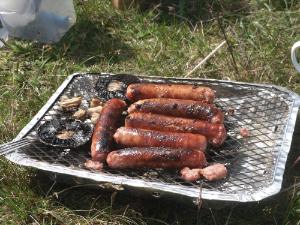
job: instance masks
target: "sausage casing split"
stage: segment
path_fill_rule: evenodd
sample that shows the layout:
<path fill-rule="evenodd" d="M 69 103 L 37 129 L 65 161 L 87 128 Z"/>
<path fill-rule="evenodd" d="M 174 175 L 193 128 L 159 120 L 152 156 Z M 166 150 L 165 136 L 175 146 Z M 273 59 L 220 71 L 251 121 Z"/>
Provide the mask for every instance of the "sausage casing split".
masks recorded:
<path fill-rule="evenodd" d="M 191 149 L 201 151 L 205 151 L 207 145 L 207 141 L 205 136 L 199 134 L 183 133 L 178 133 L 158 131 L 141 129 L 121 127 L 121 128 L 117 129 L 116 133 L 114 134 L 114 138 L 117 143 L 123 146 L 130 147 L 163 147 L 176 148 Z"/>
<path fill-rule="evenodd" d="M 126 117 L 125 122 L 125 127 L 138 128 L 152 130 L 164 131 L 173 132 L 194 133 L 204 135 L 213 146 L 217 147 L 223 144 L 225 140 L 227 135 L 226 130 L 223 124 L 214 124 L 200 120 L 192 119 L 188 119 L 184 118 L 167 116 L 163 115 L 147 113 L 132 113 Z"/>
<path fill-rule="evenodd" d="M 134 148 L 128 148 L 110 152 L 107 157 L 107 163 L 109 167 L 117 169 L 130 168 L 176 168 L 180 169 L 186 166 L 193 168 L 201 168 L 207 164 L 204 152 L 187 149 L 173 149 L 156 147 L 142 148 L 136 147 Z"/>
<path fill-rule="evenodd" d="M 152 99 L 148 99 L 140 100 L 134 103 L 128 108 L 128 112 L 131 113 L 136 112 L 153 113 L 166 115 L 178 117 L 182 117 L 198 119 L 204 120 L 213 123 L 224 123 L 224 115 L 222 111 L 213 105 L 209 104 L 199 101 L 177 99 L 157 98 Z"/>
<path fill-rule="evenodd" d="M 210 103 L 214 102 L 215 95 L 214 91 L 208 87 L 198 86 L 186 84 L 166 84 L 144 83 L 135 83 L 137 84 L 132 84 L 128 86 L 126 94 L 127 99 L 131 101 L 136 101 L 141 99 L 158 98 L 166 98 L 183 99 L 187 99 L 199 101 L 204 101 Z"/>
<path fill-rule="evenodd" d="M 126 108 L 126 104 L 124 101 L 115 98 L 110 100 L 106 102 L 102 110 L 100 117 L 97 122 L 95 126 L 94 131 L 92 138 L 91 152 L 92 160 L 101 162 L 105 161 L 107 155 L 111 150 L 113 138 L 114 133 L 117 128 L 118 122 L 122 113 Z"/>

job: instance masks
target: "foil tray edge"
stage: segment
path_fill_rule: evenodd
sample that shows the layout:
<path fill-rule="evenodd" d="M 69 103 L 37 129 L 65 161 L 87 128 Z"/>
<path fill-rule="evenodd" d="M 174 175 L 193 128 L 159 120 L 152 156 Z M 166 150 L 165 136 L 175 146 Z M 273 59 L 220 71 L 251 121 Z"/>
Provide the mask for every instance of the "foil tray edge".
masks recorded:
<path fill-rule="evenodd" d="M 193 199 L 199 199 L 214 201 L 247 202 L 251 202 L 258 201 L 276 194 L 280 191 L 283 179 L 284 170 L 291 144 L 296 120 L 300 103 L 300 97 L 295 93 L 285 88 L 275 85 L 228 81 L 224 80 L 189 78 L 190 79 L 180 78 L 173 78 L 179 80 L 187 80 L 219 82 L 235 84 L 243 84 L 264 87 L 275 88 L 287 93 L 293 98 L 293 103 L 289 117 L 287 122 L 279 157 L 276 163 L 274 178 L 273 183 L 269 186 L 255 192 L 248 194 L 244 192 L 236 193 L 226 193 L 204 189 L 199 189 L 188 187 L 179 187 L 175 185 L 168 185 L 156 182 L 143 181 L 139 179 L 131 179 L 120 176 L 113 176 L 102 174 L 97 174 L 83 170 L 76 169 L 65 167 L 58 165 L 52 165 L 48 163 L 33 161 L 35 160 L 24 159 L 20 153 L 14 152 L 6 156 L 7 159 L 19 165 L 31 167 L 50 172 L 70 175 L 75 177 L 86 178 L 99 182 L 107 182 L 115 184 L 131 186 L 137 188 L 146 188 L 154 191 L 169 192 L 167 193 L 177 194 L 189 197 Z M 35 125 L 43 116 L 75 76 L 94 73 L 75 73 L 68 76 L 65 80 L 42 108 L 24 128 L 20 132 L 14 140 L 16 141 L 27 135 Z M 157 76 L 148 76 L 138 75 L 147 78 L 160 78 Z M 114 75 L 111 73 L 97 73 L 100 75 Z"/>

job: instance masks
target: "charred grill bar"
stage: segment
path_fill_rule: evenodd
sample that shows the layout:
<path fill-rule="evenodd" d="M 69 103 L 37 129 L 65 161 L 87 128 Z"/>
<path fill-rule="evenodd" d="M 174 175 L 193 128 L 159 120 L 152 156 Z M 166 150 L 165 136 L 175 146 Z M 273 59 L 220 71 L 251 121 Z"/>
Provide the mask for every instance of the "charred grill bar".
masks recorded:
<path fill-rule="evenodd" d="M 198 198 L 201 189 L 201 198 L 219 201 L 234 201 L 245 202 L 259 200 L 274 194 L 280 190 L 286 159 L 290 145 L 299 103 L 299 97 L 293 93 L 278 87 L 221 81 L 184 79 L 119 75 L 116 83 L 122 88 L 131 83 L 169 83 L 190 84 L 210 87 L 216 91 L 216 103 L 225 113 L 225 125 L 228 137 L 220 149 L 209 147 L 207 159 L 210 162 L 222 163 L 227 166 L 229 177 L 217 182 L 211 182 L 204 180 L 197 182 L 186 182 L 180 179 L 178 171 L 173 171 L 157 169 L 141 170 L 126 170 L 108 169 L 101 171 L 86 170 L 83 166 L 84 162 L 89 158 L 90 143 L 76 149 L 54 147 L 35 141 L 6 156 L 10 160 L 21 165 L 31 166 L 51 172 L 59 173 L 101 182 L 109 182 L 113 184 L 121 184 L 129 188 L 145 189 L 163 193 L 186 196 L 193 199 Z M 69 77 L 39 113 L 21 132 L 15 141 L 22 137 L 35 138 L 37 130 L 40 125 L 56 117 L 61 117 L 64 113 L 57 110 L 59 98 L 63 95 L 71 97 L 80 96 L 89 100 L 97 96 L 104 96 L 105 99 L 118 96 L 123 99 L 124 95 L 106 80 L 113 80 L 114 75 L 108 74 L 77 74 Z M 243 138 L 240 134 L 240 128 L 246 128 L 249 132 L 249 137 Z M 117 90 L 116 95 L 113 90 Z"/>

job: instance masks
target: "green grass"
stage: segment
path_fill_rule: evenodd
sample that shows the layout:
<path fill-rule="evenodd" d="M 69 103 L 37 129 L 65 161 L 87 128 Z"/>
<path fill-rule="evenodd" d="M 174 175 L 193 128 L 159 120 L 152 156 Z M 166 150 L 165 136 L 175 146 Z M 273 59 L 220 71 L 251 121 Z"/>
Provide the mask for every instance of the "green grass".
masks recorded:
<path fill-rule="evenodd" d="M 44 45 L 37 43 L 18 40 L 10 40 L 5 47 L 0 50 L 0 139 L 3 143 L 12 139 L 30 120 L 69 74 L 80 71 L 117 73 L 121 72 L 162 76 L 185 76 L 191 70 L 224 39 L 224 29 L 231 48 L 224 47 L 201 68 L 190 76 L 194 77 L 228 79 L 240 81 L 278 84 L 300 93 L 300 77 L 291 65 L 290 48 L 295 41 L 300 40 L 300 5 L 298 0 L 274 1 L 228 1 L 203 1 L 165 1 L 161 7 L 151 7 L 144 11 L 133 9 L 123 12 L 114 10 L 108 1 L 93 0 L 87 1 L 76 0 L 77 23 L 58 44 Z M 299 188 L 292 189 L 263 202 L 216 209 L 198 209 L 192 205 L 166 200 L 146 199 L 100 190 L 91 189 L 87 187 L 72 187 L 60 184 L 55 184 L 35 170 L 19 167 L 0 157 L 0 224 L 132 224 L 281 224 L 292 225 L 300 222 L 300 205 Z M 289 165 L 285 186 L 292 184 L 300 173 Z M 294 140 L 293 156 L 297 155 L 297 141 Z"/>

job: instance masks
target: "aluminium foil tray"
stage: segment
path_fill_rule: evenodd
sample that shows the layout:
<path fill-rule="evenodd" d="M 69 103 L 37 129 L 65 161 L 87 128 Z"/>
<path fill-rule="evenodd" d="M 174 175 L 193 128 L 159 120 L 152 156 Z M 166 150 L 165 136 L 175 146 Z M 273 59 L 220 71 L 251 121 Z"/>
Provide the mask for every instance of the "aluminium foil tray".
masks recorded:
<path fill-rule="evenodd" d="M 225 119 L 225 125 L 228 132 L 228 137 L 221 149 L 208 149 L 208 161 L 213 162 L 222 162 L 228 167 L 228 175 L 226 179 L 214 182 L 202 180 L 192 183 L 183 181 L 179 176 L 179 171 L 167 171 L 158 169 L 142 170 L 116 170 L 108 169 L 101 172 L 84 169 L 83 163 L 89 158 L 89 146 L 84 147 L 80 150 L 51 148 L 35 141 L 28 146 L 21 148 L 5 156 L 9 160 L 20 165 L 32 167 L 55 174 L 69 176 L 75 179 L 83 179 L 102 184 L 108 184 L 130 190 L 137 190 L 143 193 L 152 193 L 156 196 L 162 195 L 187 198 L 196 203 L 200 200 L 227 202 L 249 202 L 258 201 L 278 193 L 281 188 L 286 161 L 290 148 L 300 100 L 298 95 L 284 88 L 272 85 L 256 84 L 228 81 L 205 79 L 190 79 L 142 76 L 137 75 L 142 82 L 183 83 L 208 86 L 216 90 L 216 98 L 215 103 L 226 112 L 234 110 L 234 114 L 228 114 Z M 93 74 L 84 74 L 78 73 L 69 76 L 37 114 L 22 130 L 13 141 L 17 141 L 26 136 L 35 136 L 37 126 L 48 118 L 55 114 L 55 107 L 61 95 L 76 96 L 83 96 L 88 99 L 98 95 L 95 86 L 99 79 L 106 79 L 114 75 L 105 73 Z M 247 128 L 251 134 L 246 138 L 240 137 L 240 128 Z"/>

